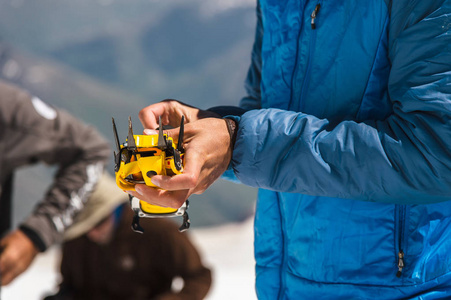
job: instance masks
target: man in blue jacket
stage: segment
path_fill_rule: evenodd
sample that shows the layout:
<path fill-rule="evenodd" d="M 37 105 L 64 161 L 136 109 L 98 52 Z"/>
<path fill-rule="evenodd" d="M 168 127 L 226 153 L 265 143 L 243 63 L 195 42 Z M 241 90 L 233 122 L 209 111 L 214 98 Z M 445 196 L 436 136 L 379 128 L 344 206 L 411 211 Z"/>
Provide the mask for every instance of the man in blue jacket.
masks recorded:
<path fill-rule="evenodd" d="M 242 183 L 259 188 L 255 225 L 256 288 L 260 299 L 451 299 L 451 201 L 451 124 L 451 0 L 401 0 L 347 1 L 260 0 L 257 9 L 258 23 L 247 84 L 248 96 L 241 101 L 240 109 L 224 107 L 202 110 L 171 100 L 152 105 L 139 112 L 144 128 L 155 129 L 160 115 L 164 124 L 178 125 L 182 114 L 186 117 L 184 146 L 186 152 L 184 173 L 173 177 L 155 176 L 151 179 L 161 190 L 138 185 L 135 196 L 158 205 L 178 207 L 193 193 L 201 193 L 219 177 L 232 174 Z M 176 129 L 167 131 L 170 136 L 177 138 Z"/>

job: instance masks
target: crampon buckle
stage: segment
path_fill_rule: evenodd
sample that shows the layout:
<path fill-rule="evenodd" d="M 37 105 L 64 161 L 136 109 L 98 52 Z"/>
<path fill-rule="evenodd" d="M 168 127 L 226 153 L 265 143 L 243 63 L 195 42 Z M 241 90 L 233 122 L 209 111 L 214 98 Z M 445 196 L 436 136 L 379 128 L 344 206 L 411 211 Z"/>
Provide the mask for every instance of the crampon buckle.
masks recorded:
<path fill-rule="evenodd" d="M 125 191 L 130 190 L 135 191 L 135 184 L 142 184 L 159 189 L 151 181 L 151 177 L 155 175 L 161 175 L 174 176 L 183 172 L 183 165 L 184 153 L 183 144 L 184 122 L 184 116 L 182 116 L 177 145 L 172 138 L 163 133 L 163 129 L 160 116 L 159 121 L 158 135 L 134 135 L 133 133 L 131 117 L 129 117 L 128 124 L 128 135 L 125 143 L 120 143 L 114 118 L 112 117 L 113 129 L 117 151 L 114 152 L 116 183 L 118 187 Z M 183 222 L 178 231 L 186 231 L 190 226 L 190 221 L 187 211 L 189 203 L 187 199 L 184 204 L 178 209 L 163 207 L 151 204 L 129 195 L 130 205 L 135 214 L 132 223 L 132 229 L 136 232 L 143 233 L 144 231 L 139 222 L 140 217 L 152 218 L 171 217 L 183 216 Z"/>

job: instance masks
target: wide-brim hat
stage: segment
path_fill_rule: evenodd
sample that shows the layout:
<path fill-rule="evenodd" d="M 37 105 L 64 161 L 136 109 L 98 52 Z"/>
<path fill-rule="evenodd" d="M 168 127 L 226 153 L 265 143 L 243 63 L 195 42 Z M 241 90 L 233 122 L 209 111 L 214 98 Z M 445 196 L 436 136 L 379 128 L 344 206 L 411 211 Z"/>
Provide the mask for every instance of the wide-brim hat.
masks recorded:
<path fill-rule="evenodd" d="M 97 184 L 95 189 L 87 201 L 84 208 L 78 213 L 74 219 L 74 223 L 66 230 L 63 236 L 64 242 L 81 236 L 89 231 L 101 221 L 114 211 L 119 205 L 128 201 L 128 195 L 119 188 L 112 176 L 105 172 Z"/>

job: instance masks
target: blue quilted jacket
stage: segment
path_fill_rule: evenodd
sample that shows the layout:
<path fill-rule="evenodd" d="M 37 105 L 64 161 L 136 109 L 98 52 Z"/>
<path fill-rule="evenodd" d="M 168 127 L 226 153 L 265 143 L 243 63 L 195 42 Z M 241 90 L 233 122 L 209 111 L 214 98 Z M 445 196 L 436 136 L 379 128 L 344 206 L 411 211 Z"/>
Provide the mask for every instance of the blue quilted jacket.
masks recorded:
<path fill-rule="evenodd" d="M 257 4 L 258 24 L 247 83 L 248 96 L 239 104 L 247 112 L 233 116 L 240 123 L 231 165 L 235 175 L 242 183 L 259 188 L 255 224 L 256 288 L 259 299 L 451 299 L 451 200 L 451 145 L 451 0 L 314 0 L 262 0 Z"/>

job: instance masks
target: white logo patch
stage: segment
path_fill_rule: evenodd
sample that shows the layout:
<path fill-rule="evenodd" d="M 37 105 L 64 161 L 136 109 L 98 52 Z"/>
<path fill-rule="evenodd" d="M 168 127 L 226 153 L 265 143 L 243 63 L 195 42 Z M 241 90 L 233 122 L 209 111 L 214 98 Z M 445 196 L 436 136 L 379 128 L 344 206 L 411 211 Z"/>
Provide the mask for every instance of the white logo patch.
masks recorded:
<path fill-rule="evenodd" d="M 43 117 L 49 120 L 53 120 L 56 118 L 57 114 L 56 110 L 54 109 L 46 103 L 37 97 L 33 97 L 31 100 L 34 107 L 37 112 Z"/>

